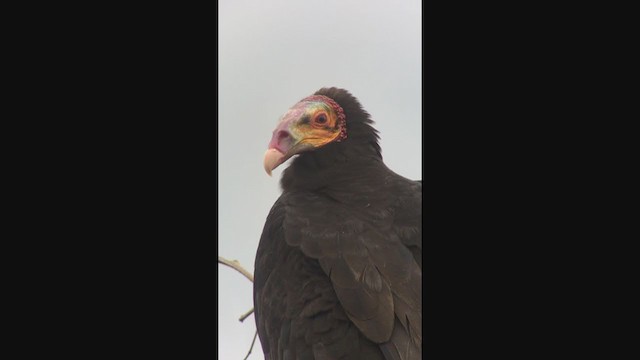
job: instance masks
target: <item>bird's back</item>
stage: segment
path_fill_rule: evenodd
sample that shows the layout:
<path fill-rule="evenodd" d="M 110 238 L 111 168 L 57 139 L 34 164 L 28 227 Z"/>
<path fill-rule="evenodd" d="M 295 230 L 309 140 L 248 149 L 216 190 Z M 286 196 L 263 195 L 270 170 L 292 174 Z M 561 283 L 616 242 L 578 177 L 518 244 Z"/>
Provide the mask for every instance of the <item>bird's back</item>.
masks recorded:
<path fill-rule="evenodd" d="M 264 228 L 256 258 L 254 295 L 257 325 L 263 348 L 269 359 L 421 359 L 421 352 L 412 341 L 409 327 L 422 326 L 415 321 L 421 314 L 421 284 L 414 289 L 421 266 L 421 228 L 419 219 L 421 195 L 412 194 L 419 189 L 397 177 L 390 177 L 386 185 L 397 187 L 404 183 L 406 188 L 392 196 L 376 189 L 350 198 L 328 190 L 285 192 L 272 208 Z M 386 335 L 377 330 L 380 324 L 389 322 L 394 330 L 388 343 L 378 341 Z M 415 322 L 411 324 L 397 320 L 399 310 Z M 380 316 L 375 308 L 389 308 L 387 315 Z M 378 317 L 378 321 L 360 320 L 371 316 Z M 386 266 L 387 270 L 377 270 L 377 266 Z M 420 265 L 412 269 L 411 263 Z"/>

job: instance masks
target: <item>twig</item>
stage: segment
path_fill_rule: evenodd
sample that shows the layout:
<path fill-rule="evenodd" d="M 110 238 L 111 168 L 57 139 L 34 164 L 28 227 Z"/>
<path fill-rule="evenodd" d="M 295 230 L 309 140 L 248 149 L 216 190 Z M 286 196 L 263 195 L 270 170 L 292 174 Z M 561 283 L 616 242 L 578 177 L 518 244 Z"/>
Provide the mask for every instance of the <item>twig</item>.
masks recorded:
<path fill-rule="evenodd" d="M 253 275 L 243 268 L 237 260 L 228 260 L 220 256 L 218 256 L 218 262 L 230 267 L 236 270 L 242 274 L 246 277 L 252 282 L 254 281 Z"/>
<path fill-rule="evenodd" d="M 255 332 L 253 340 L 250 348 L 249 351 L 246 356 L 243 360 L 246 360 L 249 356 L 251 353 L 254 346 L 255 341 L 257 336 L 257 329 L 256 332 Z"/>
<path fill-rule="evenodd" d="M 253 308 L 246 313 L 242 315 L 239 319 L 240 322 L 242 322 L 250 315 L 254 312 L 254 308 Z"/>
<path fill-rule="evenodd" d="M 222 257 L 218 255 L 218 263 L 228 266 L 234 269 L 242 274 L 248 279 L 252 282 L 254 282 L 253 275 L 243 268 L 237 260 L 229 260 Z M 254 346 L 257 335 L 257 330 L 256 330 L 251 346 L 244 360 L 248 358 L 251 353 Z M 242 322 L 250 315 L 254 312 L 253 308 L 239 318 L 239 321 Z"/>

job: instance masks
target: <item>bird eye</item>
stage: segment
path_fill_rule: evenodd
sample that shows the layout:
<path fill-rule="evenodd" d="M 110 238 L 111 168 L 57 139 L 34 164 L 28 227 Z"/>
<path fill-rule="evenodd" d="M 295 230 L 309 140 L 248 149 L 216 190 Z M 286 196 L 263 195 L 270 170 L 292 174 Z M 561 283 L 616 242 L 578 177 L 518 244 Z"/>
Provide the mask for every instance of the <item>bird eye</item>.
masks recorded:
<path fill-rule="evenodd" d="M 327 120 L 327 118 L 325 114 L 319 114 L 321 115 L 317 116 L 316 121 L 318 124 L 325 124 Z"/>

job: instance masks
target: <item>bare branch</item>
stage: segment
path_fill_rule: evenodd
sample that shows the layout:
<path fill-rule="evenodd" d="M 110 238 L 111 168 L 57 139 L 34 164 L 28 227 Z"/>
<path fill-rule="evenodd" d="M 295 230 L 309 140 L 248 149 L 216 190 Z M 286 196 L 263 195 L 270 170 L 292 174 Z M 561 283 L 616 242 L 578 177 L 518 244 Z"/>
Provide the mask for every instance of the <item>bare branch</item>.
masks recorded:
<path fill-rule="evenodd" d="M 244 360 L 248 360 L 247 359 L 251 353 L 254 346 L 257 335 L 257 330 L 256 330 L 251 346 L 249 350 L 249 351 L 244 359 Z"/>
<path fill-rule="evenodd" d="M 254 312 L 254 308 L 251 309 L 246 313 L 242 315 L 239 319 L 240 322 L 242 322 L 250 315 Z"/>
<path fill-rule="evenodd" d="M 228 260 L 220 256 L 218 256 L 218 263 L 221 263 L 232 268 L 236 270 L 242 274 L 246 277 L 252 282 L 254 281 L 253 275 L 243 268 L 237 260 Z"/>
<path fill-rule="evenodd" d="M 244 275 L 248 279 L 252 282 L 254 281 L 253 275 L 243 268 L 237 260 L 229 260 L 222 257 L 218 255 L 218 263 L 225 265 L 234 269 Z M 256 330 L 251 346 L 244 360 L 248 358 L 251 353 L 255 343 L 257 336 L 257 330 Z M 239 321 L 242 322 L 250 315 L 254 312 L 253 308 L 239 318 Z"/>

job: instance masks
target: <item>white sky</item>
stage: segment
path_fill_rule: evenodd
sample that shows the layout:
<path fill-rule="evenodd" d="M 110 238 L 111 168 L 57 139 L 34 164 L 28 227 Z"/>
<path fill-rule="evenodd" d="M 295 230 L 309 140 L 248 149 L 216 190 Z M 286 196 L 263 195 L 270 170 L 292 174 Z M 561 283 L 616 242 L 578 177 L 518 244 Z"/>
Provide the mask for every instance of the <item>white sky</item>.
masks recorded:
<path fill-rule="evenodd" d="M 390 168 L 402 176 L 416 180 L 421 179 L 421 0 L 268 0 L 219 0 L 219 51 L 218 176 L 219 255 L 231 260 L 236 259 L 253 274 L 255 254 L 267 214 L 280 193 L 279 179 L 288 162 L 275 169 L 271 178 L 263 170 L 262 159 L 279 117 L 298 101 L 323 87 L 335 86 L 349 90 L 371 115 L 380 134 L 383 159 Z M 252 315 L 240 324 L 238 317 L 253 307 L 251 283 L 233 269 L 217 264 L 219 269 L 218 336 L 218 359 L 242 360 L 248 350 L 255 331 L 255 319 Z M 264 359 L 259 338 L 249 359 Z"/>

